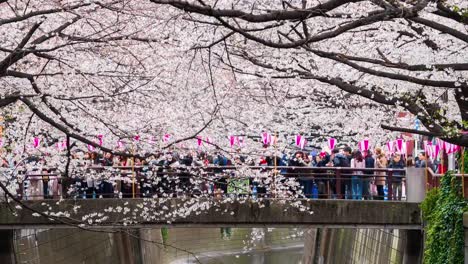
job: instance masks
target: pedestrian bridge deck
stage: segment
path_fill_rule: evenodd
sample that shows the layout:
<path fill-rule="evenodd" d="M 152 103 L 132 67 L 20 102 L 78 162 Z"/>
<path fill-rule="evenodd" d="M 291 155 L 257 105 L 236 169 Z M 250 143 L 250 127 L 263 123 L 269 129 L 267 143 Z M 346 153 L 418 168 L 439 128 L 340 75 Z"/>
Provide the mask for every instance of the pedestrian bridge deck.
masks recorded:
<path fill-rule="evenodd" d="M 24 206 L 29 207 L 21 209 L 14 208 L 5 203 L 0 203 L 0 229 L 55 228 L 66 228 L 82 226 L 88 228 L 134 228 L 167 226 L 182 227 L 207 227 L 228 226 L 257 227 L 266 226 L 270 227 L 289 226 L 358 228 L 385 228 L 408 229 L 421 229 L 422 225 L 419 204 L 415 203 L 396 201 L 390 201 L 307 199 L 296 199 L 292 200 L 278 199 L 264 199 L 252 200 L 248 199 L 210 198 L 187 199 L 173 198 L 161 198 L 141 199 L 94 199 L 23 201 Z M 50 218 L 38 213 L 47 213 Z M 39 212 L 34 214 L 31 210 Z"/>

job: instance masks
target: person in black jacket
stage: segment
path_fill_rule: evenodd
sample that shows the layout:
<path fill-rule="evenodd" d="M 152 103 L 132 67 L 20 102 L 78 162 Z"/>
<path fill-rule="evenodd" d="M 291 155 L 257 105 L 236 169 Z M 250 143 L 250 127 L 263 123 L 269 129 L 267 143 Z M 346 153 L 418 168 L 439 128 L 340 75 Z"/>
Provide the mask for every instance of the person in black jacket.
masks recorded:
<path fill-rule="evenodd" d="M 192 196 L 194 191 L 193 186 L 190 181 L 191 176 L 190 173 L 187 168 L 182 167 L 178 170 L 180 170 L 178 177 L 179 177 L 179 181 L 176 185 L 179 192 L 182 192 L 182 195 L 185 194 Z M 193 157 L 191 153 L 190 153 L 186 155 L 183 155 L 179 161 L 180 165 L 188 167 L 192 166 L 193 161 Z"/>
<path fill-rule="evenodd" d="M 318 178 L 323 178 L 321 179 L 316 181 L 317 183 L 319 194 L 319 198 L 328 198 L 329 191 L 332 194 L 334 190 L 334 183 L 333 179 L 325 179 L 329 176 L 321 175 L 326 173 L 328 171 L 324 170 L 317 170 L 318 176 L 319 174 Z M 315 158 L 316 163 L 316 167 L 326 167 L 326 165 L 330 160 L 329 154 L 328 156 L 326 152 L 320 152 Z"/>
<path fill-rule="evenodd" d="M 96 194 L 105 198 L 113 198 L 114 194 L 114 190 L 113 183 L 111 179 L 105 179 L 105 178 L 100 181 L 100 184 L 96 187 L 98 187 L 98 194 Z M 102 159 L 100 159 L 102 167 L 103 166 L 112 166 L 113 164 L 113 157 L 111 153 L 107 152 Z"/>
<path fill-rule="evenodd" d="M 291 168 L 292 169 L 288 169 L 288 173 L 292 176 L 296 177 L 296 179 L 298 179 L 300 185 L 300 189 L 301 189 L 304 196 L 309 198 L 311 197 L 312 189 L 312 185 L 311 187 L 312 182 L 310 178 L 304 177 L 300 177 L 300 173 L 301 173 L 305 172 L 303 170 Z M 305 167 L 308 165 L 306 162 L 304 153 L 301 151 L 297 151 L 292 159 L 289 160 L 288 166 L 293 167 Z M 299 193 L 294 190 L 291 191 L 294 193 Z"/>
<path fill-rule="evenodd" d="M 336 167 L 345 168 L 349 168 L 351 164 L 352 155 L 350 155 L 349 146 L 345 150 L 345 154 L 340 153 L 339 149 L 333 149 L 331 157 L 331 166 Z M 339 187 L 340 193 L 336 194 L 338 198 L 343 197 L 346 199 L 351 199 L 351 177 L 352 171 L 346 170 L 341 170 L 341 183 Z M 337 182 L 334 184 L 338 184 Z M 330 167 L 330 162 L 329 165 Z"/>
<path fill-rule="evenodd" d="M 393 199 L 397 200 L 401 200 L 402 194 L 402 179 L 403 173 L 401 172 L 395 172 L 393 173 L 392 186 L 392 195 Z M 388 168 L 397 169 L 404 169 L 405 167 L 405 163 L 402 158 L 400 153 L 398 153 L 393 156 L 392 160 L 388 166 Z"/>
<path fill-rule="evenodd" d="M 365 200 L 369 200 L 372 198 L 370 190 L 370 184 L 374 179 L 375 178 L 371 176 L 375 173 L 372 171 L 364 171 L 364 175 L 363 188 L 363 197 Z M 375 160 L 372 155 L 372 152 L 369 150 L 363 153 L 365 153 L 365 168 L 375 168 Z"/>

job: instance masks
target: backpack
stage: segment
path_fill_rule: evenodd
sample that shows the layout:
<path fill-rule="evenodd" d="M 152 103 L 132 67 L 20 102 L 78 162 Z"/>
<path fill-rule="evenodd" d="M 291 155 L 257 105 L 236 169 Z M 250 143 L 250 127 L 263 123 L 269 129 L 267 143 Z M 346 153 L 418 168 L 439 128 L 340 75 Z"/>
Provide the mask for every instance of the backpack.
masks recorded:
<path fill-rule="evenodd" d="M 227 164 L 227 158 L 223 156 L 218 156 L 218 165 L 221 166 L 226 166 Z"/>
<path fill-rule="evenodd" d="M 373 158 L 369 156 L 365 158 L 365 167 L 368 168 L 374 168 L 375 166 L 375 162 L 374 158 Z"/>

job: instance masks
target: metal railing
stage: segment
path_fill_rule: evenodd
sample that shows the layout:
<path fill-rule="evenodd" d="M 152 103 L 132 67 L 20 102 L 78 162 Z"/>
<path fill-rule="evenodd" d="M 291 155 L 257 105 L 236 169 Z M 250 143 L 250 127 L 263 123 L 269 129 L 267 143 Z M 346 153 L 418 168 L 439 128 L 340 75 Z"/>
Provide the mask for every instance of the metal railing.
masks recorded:
<path fill-rule="evenodd" d="M 444 175 L 445 174 L 435 173 L 431 168 L 427 168 L 426 171 L 426 191 L 428 191 L 434 188 L 439 188 L 441 183 L 440 184 L 441 179 Z M 455 173 L 454 176 L 458 178 L 461 178 L 462 186 L 463 197 L 468 199 L 468 178 L 462 173 Z"/>
<path fill-rule="evenodd" d="M 406 171 L 402 169 L 319 167 L 267 166 L 212 166 L 190 167 L 180 166 L 176 167 L 164 166 L 91 166 L 73 172 L 71 177 L 63 177 L 53 169 L 46 169 L 47 173 L 18 172 L 16 178 L 18 185 L 18 197 L 22 199 L 73 198 L 133 198 L 143 197 L 218 196 L 233 195 L 259 197 L 301 197 L 331 199 L 353 199 L 402 200 L 405 196 L 403 189 L 406 184 Z M 379 182 L 381 189 L 377 195 L 371 190 L 370 185 Z M 381 192 L 384 187 L 388 190 L 386 196 Z M 353 197 L 353 187 L 357 190 Z"/>

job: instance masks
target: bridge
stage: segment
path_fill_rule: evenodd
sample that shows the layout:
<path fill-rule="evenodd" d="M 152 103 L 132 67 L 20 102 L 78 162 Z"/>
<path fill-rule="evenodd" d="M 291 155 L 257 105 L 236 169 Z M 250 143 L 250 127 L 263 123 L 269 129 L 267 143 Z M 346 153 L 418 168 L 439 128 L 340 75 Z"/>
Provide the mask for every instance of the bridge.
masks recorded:
<path fill-rule="evenodd" d="M 183 226 L 243 226 L 247 227 L 266 226 L 350 227 L 377 228 L 421 229 L 420 211 L 418 204 L 424 196 L 427 177 L 424 170 L 329 168 L 293 167 L 272 167 L 254 166 L 239 168 L 232 166 L 223 167 L 165 168 L 155 167 L 97 167 L 87 168 L 86 172 L 101 173 L 115 186 L 123 185 L 125 178 L 132 181 L 131 193 L 124 193 L 122 198 L 122 194 L 110 193 L 100 194 L 102 198 L 92 197 L 89 191 L 75 184 L 84 181 L 79 178 L 63 178 L 54 172 L 23 173 L 16 196 L 12 197 L 17 203 L 0 203 L 0 229 L 51 228 L 58 228 L 84 226 L 91 228 Z M 388 194 L 384 197 L 362 197 L 369 200 L 349 200 L 343 192 L 343 186 L 353 180 L 369 181 L 375 177 L 385 178 L 388 188 Z M 292 187 L 287 182 L 292 178 L 322 183 L 323 190 L 317 198 L 324 199 L 307 199 L 310 195 Z M 27 185 L 37 186 L 37 182 L 61 181 L 51 195 L 33 196 L 24 189 L 26 179 L 31 183 Z M 230 184 L 242 180 L 248 184 L 230 193 L 222 193 L 229 189 Z M 407 190 L 403 196 L 394 194 L 391 185 L 405 185 Z M 251 193 L 256 186 L 263 186 L 263 192 Z M 167 186 L 161 186 L 161 179 L 166 181 Z"/>
<path fill-rule="evenodd" d="M 186 169 L 178 172 L 167 170 L 159 171 L 149 177 L 142 173 L 143 168 L 135 168 L 135 174 L 128 173 L 128 167 L 120 171 L 123 176 L 132 179 L 133 191 L 123 196 L 137 198 L 121 198 L 114 194 L 104 194 L 103 198 L 91 197 L 83 190 L 77 191 L 88 195 L 82 196 L 67 190 L 72 185 L 59 175 L 47 173 L 32 175 L 25 174 L 24 178 L 30 181 L 60 181 L 59 189 L 51 196 L 33 196 L 24 191 L 29 187 L 20 181 L 18 195 L 9 199 L 16 199 L 16 203 L 0 203 L 0 235 L 3 239 L 5 252 L 0 254 L 0 259 L 7 263 L 12 247 L 11 241 L 15 230 L 20 229 L 79 228 L 98 230 L 113 230 L 169 227 L 274 227 L 400 229 L 405 240 L 405 263 L 419 263 L 422 250 L 422 224 L 419 203 L 424 195 L 427 178 L 422 171 L 406 171 L 386 169 L 364 169 L 367 173 L 356 176 L 363 180 L 376 176 L 385 177 L 389 190 L 384 200 L 350 200 L 346 198 L 340 187 L 342 183 L 350 181 L 356 169 L 344 168 L 267 168 L 263 167 L 252 168 L 264 174 L 263 179 L 277 179 L 267 185 L 269 191 L 254 195 L 252 189 L 232 195 L 225 193 L 192 191 L 197 187 L 209 183 L 214 185 L 229 184 L 231 178 L 239 179 L 243 178 L 232 173 L 232 168 L 215 168 L 203 168 L 206 174 L 189 174 Z M 299 178 L 322 182 L 327 187 L 318 199 L 296 198 L 294 193 L 288 196 L 278 191 L 287 178 Z M 160 193 L 155 192 L 156 188 L 150 189 L 151 197 L 145 197 L 143 190 L 144 184 L 152 177 L 169 177 L 175 174 L 180 177 L 195 177 L 196 181 L 187 186 L 182 193 L 165 190 Z M 392 183 L 402 183 L 408 188 L 405 197 L 394 196 L 392 192 Z M 251 188 L 253 182 L 259 182 L 257 186 L 261 186 L 262 182 L 257 173 L 257 177 L 243 177 L 249 179 Z M 116 182 L 122 180 L 122 175 L 116 175 L 114 170 L 110 180 Z M 110 168 L 94 168 L 98 170 L 105 170 Z M 181 187 L 176 184 L 172 187 Z"/>

